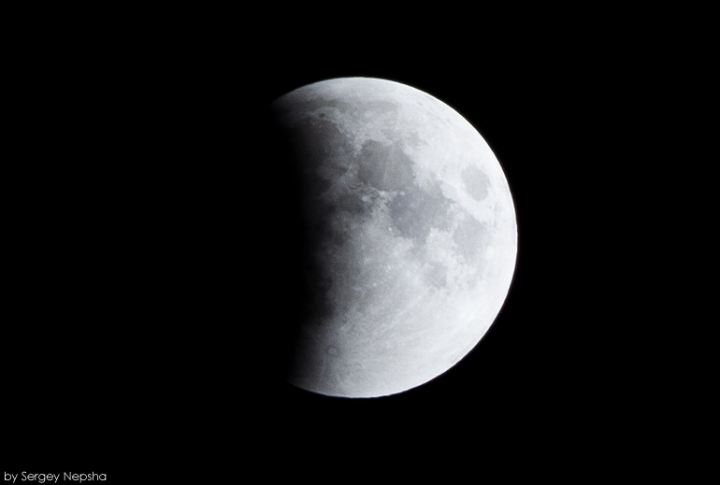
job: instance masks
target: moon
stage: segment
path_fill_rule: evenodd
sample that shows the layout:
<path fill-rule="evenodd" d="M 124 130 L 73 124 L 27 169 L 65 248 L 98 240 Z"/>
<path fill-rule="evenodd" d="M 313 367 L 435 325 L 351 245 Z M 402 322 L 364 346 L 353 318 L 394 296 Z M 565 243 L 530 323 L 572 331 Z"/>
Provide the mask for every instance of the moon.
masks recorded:
<path fill-rule="evenodd" d="M 465 118 L 437 98 L 410 86 L 388 80 L 358 77 L 326 80 L 295 89 L 272 102 L 272 118 L 282 132 L 300 188 L 304 255 L 305 310 L 294 343 L 286 380 L 301 389 L 333 397 L 366 398 L 396 394 L 417 387 L 447 371 L 475 347 L 496 318 L 508 294 L 516 262 L 517 230 L 513 200 L 502 167 L 484 139 Z"/>

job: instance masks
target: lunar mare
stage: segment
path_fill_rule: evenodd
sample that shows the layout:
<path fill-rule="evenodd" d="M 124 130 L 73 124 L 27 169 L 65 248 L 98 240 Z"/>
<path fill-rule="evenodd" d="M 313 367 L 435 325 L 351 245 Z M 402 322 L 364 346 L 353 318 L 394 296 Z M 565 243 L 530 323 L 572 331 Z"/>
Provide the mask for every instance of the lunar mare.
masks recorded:
<path fill-rule="evenodd" d="M 517 235 L 514 208 L 508 184 L 498 160 L 480 134 L 455 110 L 424 92 L 396 82 L 369 78 L 340 78 L 307 85 L 278 98 L 272 105 L 274 117 L 290 142 L 303 191 L 302 203 L 303 223 L 309 237 L 306 281 L 313 305 L 301 324 L 288 377 L 292 385 L 329 396 L 374 397 L 399 393 L 425 383 L 451 368 L 479 342 L 498 314 L 507 295 L 515 266 Z"/>

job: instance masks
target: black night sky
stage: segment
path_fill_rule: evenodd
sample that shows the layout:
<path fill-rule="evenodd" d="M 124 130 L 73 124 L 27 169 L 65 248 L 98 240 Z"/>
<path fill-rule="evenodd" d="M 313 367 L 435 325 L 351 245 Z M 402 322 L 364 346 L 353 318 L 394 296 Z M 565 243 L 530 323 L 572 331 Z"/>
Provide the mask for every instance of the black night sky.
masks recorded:
<path fill-rule="evenodd" d="M 268 23 L 261 34 L 249 34 L 241 27 L 149 29 L 143 39 L 127 32 L 101 36 L 101 25 L 84 35 L 65 31 L 62 43 L 28 39 L 23 45 L 32 55 L 18 55 L 16 100 L 21 104 L 14 127 L 23 150 L 11 171 L 9 216 L 13 261 L 18 266 L 8 298 L 19 307 L 2 331 L 3 401 L 13 419 L 17 470 L 105 469 L 127 478 L 141 471 L 160 474 L 192 469 L 200 476 L 211 468 L 245 474 L 262 460 L 272 465 L 269 474 L 288 468 L 302 475 L 320 462 L 367 470 L 384 461 L 405 475 L 428 461 L 441 467 L 460 462 L 479 470 L 490 462 L 554 455 L 581 460 L 602 436 L 624 430 L 628 420 L 646 432 L 640 401 L 639 366 L 628 365 L 629 342 L 637 335 L 626 323 L 637 318 L 630 272 L 620 275 L 618 262 L 640 249 L 631 237 L 618 241 L 633 222 L 616 215 L 626 207 L 600 194 L 624 194 L 628 182 L 607 173 L 610 162 L 621 165 L 629 158 L 628 123 L 604 121 L 623 118 L 620 99 L 639 88 L 625 74 L 632 64 L 607 54 L 605 45 L 591 34 L 579 40 L 583 49 L 570 49 L 572 38 L 536 29 L 521 37 L 513 30 L 445 26 L 436 36 L 409 27 L 351 43 L 351 31 Z M 273 158 L 266 130 L 267 105 L 278 96 L 311 82 L 346 76 L 376 77 L 402 82 L 433 95 L 458 111 L 484 136 L 505 171 L 516 207 L 519 248 L 515 276 L 503 309 L 479 345 L 451 370 L 422 386 L 395 396 L 373 399 L 328 398 L 296 389 L 279 379 L 283 329 L 301 293 L 295 281 L 291 185 Z M 403 448 L 422 463 L 409 465 L 394 457 Z"/>

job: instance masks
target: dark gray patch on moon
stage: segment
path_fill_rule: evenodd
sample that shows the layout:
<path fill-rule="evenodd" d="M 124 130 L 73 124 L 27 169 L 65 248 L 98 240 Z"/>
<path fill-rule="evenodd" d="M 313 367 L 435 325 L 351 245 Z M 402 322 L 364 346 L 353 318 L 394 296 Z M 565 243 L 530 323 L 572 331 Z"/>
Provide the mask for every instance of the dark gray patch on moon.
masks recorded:
<path fill-rule="evenodd" d="M 489 237 L 488 228 L 488 224 L 480 222 L 468 214 L 463 219 L 453 234 L 453 238 L 460 255 L 467 263 L 475 260 L 479 251 L 487 247 Z"/>
<path fill-rule="evenodd" d="M 362 182 L 383 191 L 390 191 L 399 190 L 403 187 L 413 182 L 414 175 L 413 170 L 413 163 L 402 150 L 399 144 L 395 143 L 389 146 L 374 140 L 368 140 L 363 144 L 358 160 L 360 165 L 358 176 Z"/>
<path fill-rule="evenodd" d="M 327 190 L 333 182 L 343 175 L 348 169 L 341 164 L 333 163 L 337 160 L 344 160 L 352 152 L 352 148 L 344 135 L 333 122 L 322 119 L 307 118 L 293 126 L 289 133 L 290 138 L 299 167 L 303 169 L 305 180 L 303 181 L 313 193 L 317 194 Z M 318 173 L 317 169 L 322 167 L 325 172 L 323 177 Z"/>
<path fill-rule="evenodd" d="M 480 201 L 486 198 L 488 193 L 488 187 L 490 182 L 488 176 L 482 171 L 475 167 L 468 167 L 461 172 L 461 177 L 467 191 L 476 200 Z"/>
<path fill-rule="evenodd" d="M 305 211 L 309 221 L 316 221 L 323 226 L 311 229 L 320 239 L 331 239 L 339 244 L 345 242 L 343 232 L 338 230 L 338 221 L 347 220 L 350 215 L 354 221 L 370 216 L 371 205 L 362 200 L 366 192 L 360 183 L 352 183 L 357 178 L 348 174 L 354 159 L 354 148 L 334 122 L 325 119 L 307 118 L 293 126 L 291 135 L 296 151 L 298 166 L 302 173 L 302 183 L 305 189 Z M 328 190 L 341 179 L 348 186 L 344 197 L 327 197 Z M 411 170 L 406 166 L 405 171 Z"/>
<path fill-rule="evenodd" d="M 368 203 L 364 201 L 361 194 L 356 192 L 351 191 L 341 200 L 337 202 L 341 210 L 347 213 L 347 216 L 352 218 L 354 220 L 360 220 L 365 221 L 371 214 L 372 208 L 372 204 Z"/>
<path fill-rule="evenodd" d="M 439 186 L 434 184 L 427 189 L 422 189 L 414 183 L 406 186 L 388 203 L 389 213 L 394 226 L 402 236 L 413 239 L 420 243 L 424 243 L 432 228 L 447 230 L 450 226 L 450 219 L 449 212 L 452 201 L 444 197 Z"/>

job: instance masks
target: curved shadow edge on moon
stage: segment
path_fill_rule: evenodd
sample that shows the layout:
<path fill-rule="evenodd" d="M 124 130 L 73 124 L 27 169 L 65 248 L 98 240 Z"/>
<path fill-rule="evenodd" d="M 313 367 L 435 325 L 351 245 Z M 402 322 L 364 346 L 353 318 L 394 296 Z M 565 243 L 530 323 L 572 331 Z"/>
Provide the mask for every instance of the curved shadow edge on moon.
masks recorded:
<path fill-rule="evenodd" d="M 371 78 L 339 78 L 304 86 L 277 99 L 272 105 L 273 119 L 297 184 L 297 200 L 302 229 L 302 266 L 303 306 L 291 341 L 287 380 L 295 386 L 323 395 L 345 397 L 375 397 L 395 394 L 419 386 L 447 371 L 476 346 L 497 316 L 508 293 L 515 265 L 517 233 L 513 202 L 502 168 L 482 136 L 458 113 L 434 97 L 401 83 Z"/>

